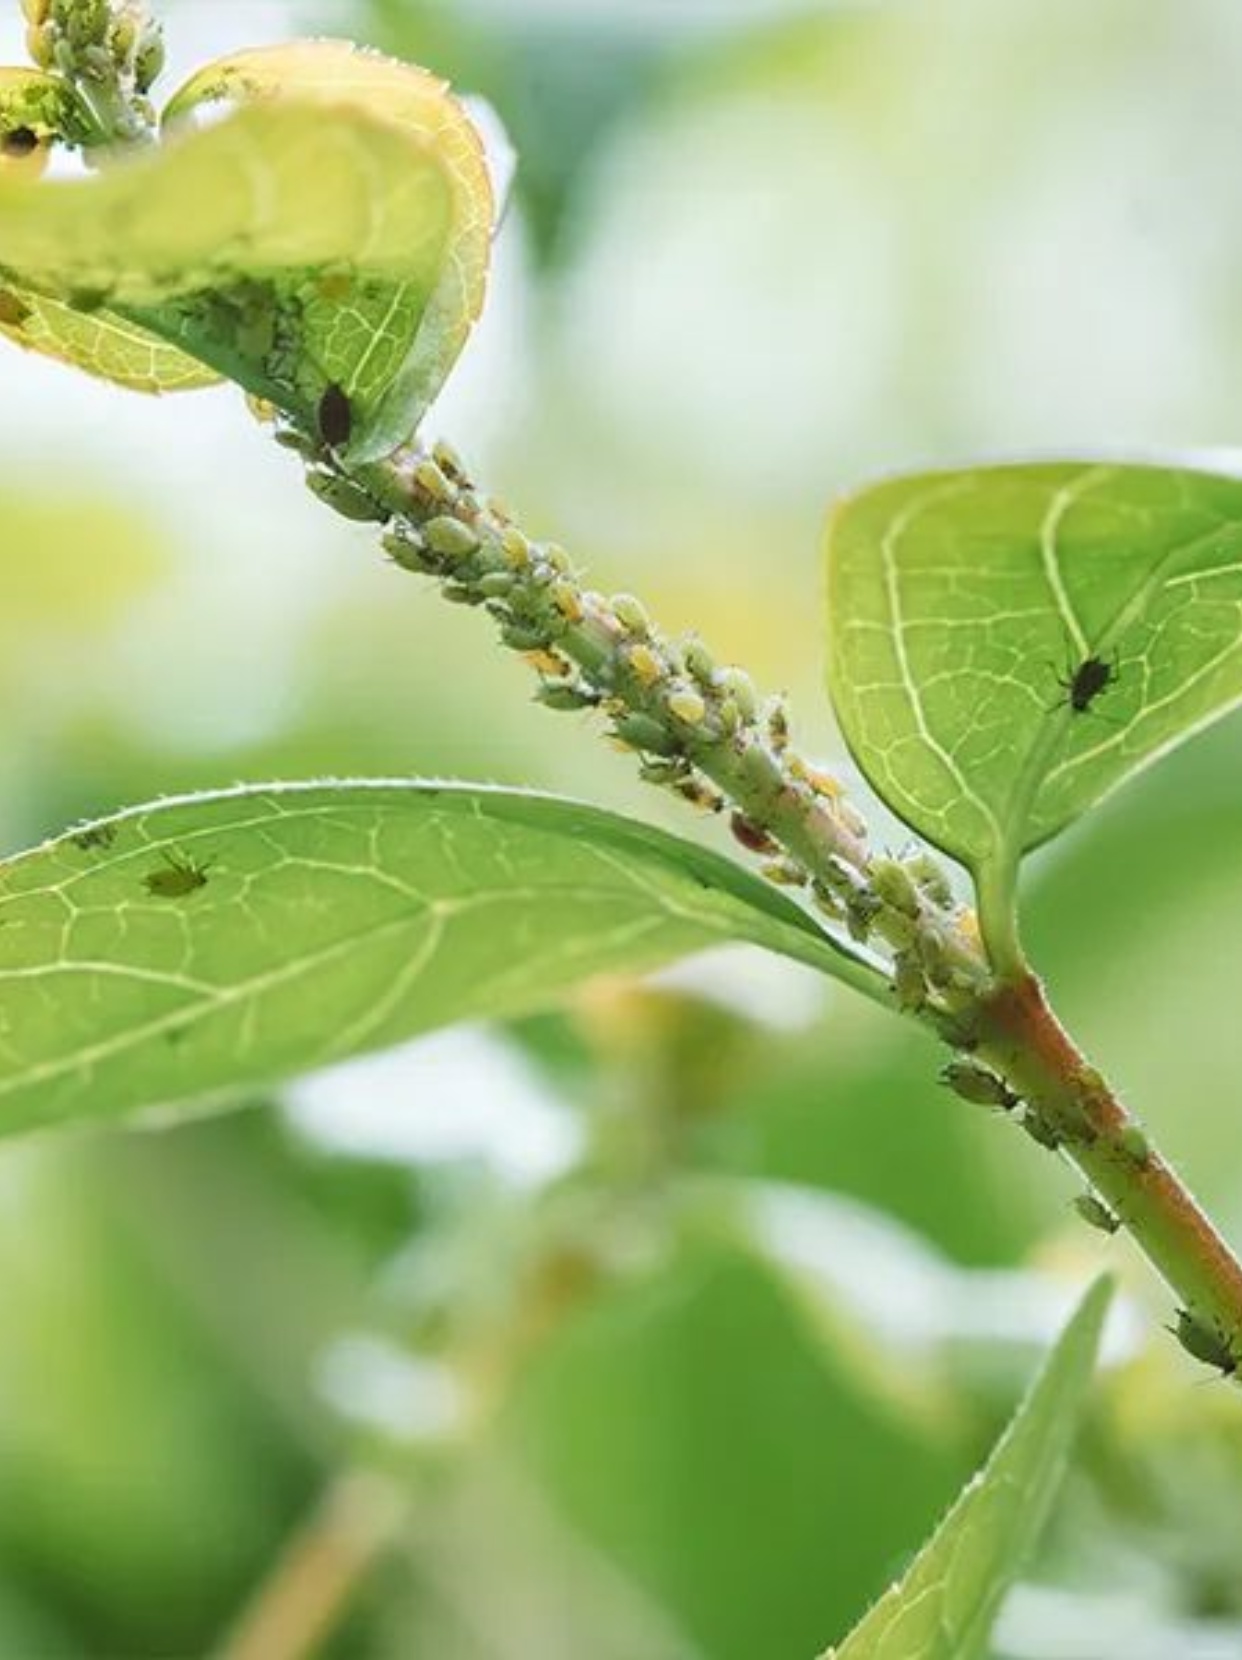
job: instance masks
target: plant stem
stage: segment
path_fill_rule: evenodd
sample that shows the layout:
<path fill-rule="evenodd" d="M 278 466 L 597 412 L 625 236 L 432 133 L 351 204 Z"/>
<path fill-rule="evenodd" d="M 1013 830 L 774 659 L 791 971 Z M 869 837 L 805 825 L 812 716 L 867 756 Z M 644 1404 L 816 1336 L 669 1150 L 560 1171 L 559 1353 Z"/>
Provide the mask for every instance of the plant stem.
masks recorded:
<path fill-rule="evenodd" d="M 1003 1075 L 1112 1209 L 1190 1314 L 1220 1337 L 1235 1360 L 1242 1360 L 1242 1266 L 1189 1191 L 1101 1075 L 1089 1065 L 1057 1021 L 1036 978 L 1029 974 L 994 991 L 980 1006 L 979 1053 Z"/>
<path fill-rule="evenodd" d="M 643 755 L 643 775 L 712 810 L 730 808 L 741 845 L 765 856 L 767 875 L 807 888 L 831 926 L 824 931 L 841 952 L 842 978 L 867 995 L 927 1021 L 948 1041 L 989 1063 L 1025 1108 L 1021 1120 L 1035 1139 L 1068 1155 L 1114 1211 L 1193 1317 L 1242 1365 L 1242 1266 L 1134 1119 L 1060 1028 L 1023 957 L 1014 920 L 1012 868 L 981 874 L 980 898 L 986 950 L 971 935 L 966 916 L 934 878 L 913 884 L 867 846 L 865 821 L 845 802 L 842 789 L 789 748 L 783 709 L 771 705 L 761 712 L 744 676 L 715 668 L 697 640 L 671 642 L 656 631 L 634 599 L 605 597 L 583 588 L 562 550 L 528 541 L 501 507 L 477 496 L 452 452 L 411 449 L 381 464 L 349 471 L 312 439 L 299 444 L 312 466 L 311 482 L 331 501 L 338 485 L 356 493 L 334 503 L 352 517 L 370 517 L 392 525 L 386 544 L 396 564 L 437 578 L 447 598 L 488 609 L 507 643 L 524 652 L 544 677 L 541 696 L 555 708 L 599 708 L 614 721 L 613 737 Z"/>
<path fill-rule="evenodd" d="M 355 1593 L 380 1555 L 396 1541 L 407 1514 L 407 1502 L 399 1488 L 377 1475 L 352 1470 L 336 1477 L 290 1544 L 272 1574 L 264 1581 L 229 1639 L 218 1653 L 218 1660 L 308 1660 L 337 1625 Z"/>

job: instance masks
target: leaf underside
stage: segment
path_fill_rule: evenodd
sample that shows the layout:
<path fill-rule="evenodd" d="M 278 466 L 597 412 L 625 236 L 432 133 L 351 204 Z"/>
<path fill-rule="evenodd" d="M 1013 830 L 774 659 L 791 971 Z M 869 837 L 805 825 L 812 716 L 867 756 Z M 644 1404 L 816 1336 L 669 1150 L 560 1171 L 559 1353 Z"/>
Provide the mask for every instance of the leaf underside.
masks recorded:
<path fill-rule="evenodd" d="M 831 971 L 836 954 L 803 911 L 729 861 L 630 820 L 554 798 L 465 786 L 345 784 L 250 789 L 159 804 L 91 825 L 0 865 L 0 1131 L 227 1102 L 300 1072 L 464 1018 L 511 1015 L 548 1005 L 595 973 L 637 973 L 713 944 L 746 939 Z"/>
<path fill-rule="evenodd" d="M 481 307 L 492 223 L 491 193 L 479 137 L 443 82 L 424 72 L 335 41 L 256 50 L 212 66 L 187 84 L 168 107 L 168 136 L 159 147 L 87 181 L 0 180 L 0 327 L 17 342 L 138 390 L 172 391 L 226 376 L 311 427 L 325 388 L 338 384 L 351 400 L 352 428 L 346 448 L 359 460 L 380 457 L 408 438 L 452 366 Z M 221 106 L 223 118 L 193 131 L 192 120 L 209 106 Z"/>

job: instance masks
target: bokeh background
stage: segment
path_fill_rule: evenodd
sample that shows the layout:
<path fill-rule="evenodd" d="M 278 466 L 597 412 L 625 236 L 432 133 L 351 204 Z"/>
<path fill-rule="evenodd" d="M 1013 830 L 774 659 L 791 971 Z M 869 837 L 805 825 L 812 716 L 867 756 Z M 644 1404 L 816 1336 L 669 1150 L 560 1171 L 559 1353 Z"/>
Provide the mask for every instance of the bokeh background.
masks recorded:
<path fill-rule="evenodd" d="M 1127 1248 L 1091 1236 L 1070 1214 L 1071 1174 L 937 1087 L 931 1046 L 796 969 L 733 952 L 639 986 L 592 986 L 573 1007 L 505 1031 L 455 1031 L 218 1119 L 163 1130 L 7 1144 L 0 1163 L 0 1653 L 18 1660 L 79 1656 L 495 1660 L 806 1660 L 842 1632 L 901 1565 L 990 1444 L 1078 1286 L 1107 1260 L 1128 1288 L 1079 1462 L 1040 1558 L 1008 1605 L 994 1648 L 1001 1660 L 1238 1660 L 1242 1655 L 1242 1407 L 1227 1386 L 1206 1387 L 1157 1327 L 1169 1310 Z M 432 422 L 537 532 L 565 541 L 604 589 L 627 589 L 794 696 L 800 738 L 844 765 L 822 691 L 818 540 L 828 499 L 875 472 L 1002 453 L 1190 451 L 1227 466 L 1242 434 L 1242 7 L 1222 0 L 922 0 L 848 9 L 782 0 L 167 0 L 170 83 L 213 53 L 308 32 L 350 36 L 431 65 L 495 107 L 520 157 L 485 321 Z M 0 375 L 0 845 L 17 849 L 75 819 L 171 791 L 280 777 L 439 774 L 577 793 L 711 836 L 638 784 L 587 723 L 534 708 L 524 669 L 497 653 L 484 626 L 382 563 L 373 537 L 326 514 L 230 390 L 153 404 L 4 348 Z M 1233 719 L 1169 760 L 1042 856 L 1029 878 L 1028 935 L 1065 1016 L 1236 1238 L 1241 1237 L 1242 727 Z M 17 0 L 0 0 L 0 61 L 21 62 Z"/>

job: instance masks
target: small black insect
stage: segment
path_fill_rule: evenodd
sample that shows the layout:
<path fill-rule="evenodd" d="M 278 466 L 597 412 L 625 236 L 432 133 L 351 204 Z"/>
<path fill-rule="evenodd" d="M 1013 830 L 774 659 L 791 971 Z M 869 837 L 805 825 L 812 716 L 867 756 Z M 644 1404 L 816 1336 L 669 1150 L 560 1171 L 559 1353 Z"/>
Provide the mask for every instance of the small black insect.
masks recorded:
<path fill-rule="evenodd" d="M 338 383 L 333 382 L 328 385 L 320 400 L 318 408 L 318 426 L 321 439 L 327 447 L 335 449 L 347 444 L 352 434 L 353 412 L 348 395 Z"/>
<path fill-rule="evenodd" d="M 1087 657 L 1058 682 L 1066 692 L 1071 710 L 1076 713 L 1085 713 L 1101 694 L 1119 678 L 1119 669 L 1116 661 L 1107 661 L 1093 654 Z"/>
<path fill-rule="evenodd" d="M 150 872 L 143 878 L 143 884 L 149 894 L 155 897 L 170 899 L 185 898 L 207 885 L 210 864 L 199 864 L 191 858 L 171 852 L 164 851 L 165 866 Z"/>
<path fill-rule="evenodd" d="M 117 828 L 114 824 L 104 823 L 88 827 L 75 835 L 71 839 L 74 846 L 85 852 L 106 850 L 111 847 L 117 836 Z"/>
<path fill-rule="evenodd" d="M 0 136 L 0 155 L 15 159 L 22 159 L 34 153 L 39 147 L 39 137 L 30 127 L 17 127 Z"/>

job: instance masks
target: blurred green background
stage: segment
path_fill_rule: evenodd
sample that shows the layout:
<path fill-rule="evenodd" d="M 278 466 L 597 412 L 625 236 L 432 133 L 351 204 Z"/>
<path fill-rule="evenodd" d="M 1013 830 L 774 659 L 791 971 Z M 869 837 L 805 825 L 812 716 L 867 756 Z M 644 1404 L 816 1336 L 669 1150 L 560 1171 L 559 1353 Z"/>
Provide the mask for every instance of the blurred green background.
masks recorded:
<path fill-rule="evenodd" d="M 994 1651 L 1008 1660 L 1228 1660 L 1242 1656 L 1242 1415 L 1232 1390 L 1206 1388 L 1155 1326 L 1168 1310 L 1133 1256 L 1070 1220 L 1071 1175 L 938 1088 L 930 1045 L 796 969 L 737 952 L 687 966 L 650 987 L 591 987 L 574 1008 L 506 1032 L 458 1032 L 294 1088 L 283 1102 L 155 1133 L 13 1143 L 0 1158 L 0 1655 L 437 1660 L 806 1660 L 842 1632 L 908 1556 L 988 1446 L 1080 1283 L 1109 1259 L 1129 1289 L 1078 1468 L 1042 1556 L 1007 1608 Z M 496 109 L 521 157 L 484 324 L 432 422 L 537 532 L 565 541 L 603 589 L 627 589 L 794 696 L 800 737 L 826 760 L 844 766 L 821 686 L 818 536 L 829 497 L 877 471 L 992 454 L 1176 450 L 1230 466 L 1242 431 L 1242 10 L 1231 0 L 939 0 L 850 8 L 764 0 L 168 0 L 171 79 L 226 49 L 311 32 L 350 36 L 431 65 Z M 0 839 L 15 849 L 77 818 L 170 791 L 276 777 L 437 774 L 537 785 L 603 800 L 695 833 L 581 722 L 535 710 L 522 666 L 498 656 L 483 625 L 382 563 L 374 536 L 326 515 L 231 391 L 151 404 L 6 348 L 0 366 Z M 1242 1022 L 1242 729 L 1232 720 L 1170 760 L 1041 857 L 1029 883 L 1029 940 L 1067 1019 L 1236 1238 L 1242 1233 Z M 277 1586 L 285 1623 L 225 1646 L 245 1607 Z M 342 1562 L 353 1588 L 318 1648 L 303 1635 Z M 18 4 L 3 3 L 0 61 L 20 62 Z M 284 1555 L 309 1528 L 321 1555 Z"/>

